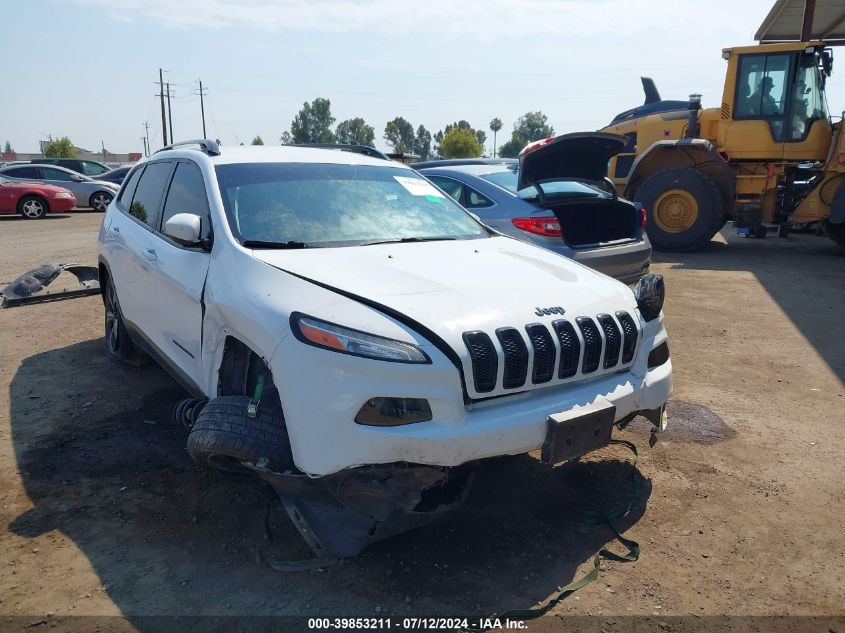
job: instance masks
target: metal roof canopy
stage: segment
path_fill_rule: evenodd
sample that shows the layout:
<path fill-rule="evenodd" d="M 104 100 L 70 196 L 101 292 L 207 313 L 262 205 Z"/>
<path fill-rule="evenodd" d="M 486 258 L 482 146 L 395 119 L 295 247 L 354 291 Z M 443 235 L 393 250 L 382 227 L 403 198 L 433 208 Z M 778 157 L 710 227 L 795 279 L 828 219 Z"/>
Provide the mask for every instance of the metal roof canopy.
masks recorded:
<path fill-rule="evenodd" d="M 777 0 L 755 35 L 755 39 L 761 43 L 768 43 L 798 41 L 821 41 L 833 45 L 845 45 L 845 0 Z"/>

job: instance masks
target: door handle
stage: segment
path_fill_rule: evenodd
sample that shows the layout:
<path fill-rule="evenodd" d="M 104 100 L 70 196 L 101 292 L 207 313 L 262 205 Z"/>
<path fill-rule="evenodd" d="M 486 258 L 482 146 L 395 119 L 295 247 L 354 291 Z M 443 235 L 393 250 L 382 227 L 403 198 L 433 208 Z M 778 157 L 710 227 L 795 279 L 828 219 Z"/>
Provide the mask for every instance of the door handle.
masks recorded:
<path fill-rule="evenodd" d="M 157 259 L 157 255 L 154 249 L 148 248 L 143 251 L 143 254 L 146 259 L 150 261 L 156 261 Z"/>

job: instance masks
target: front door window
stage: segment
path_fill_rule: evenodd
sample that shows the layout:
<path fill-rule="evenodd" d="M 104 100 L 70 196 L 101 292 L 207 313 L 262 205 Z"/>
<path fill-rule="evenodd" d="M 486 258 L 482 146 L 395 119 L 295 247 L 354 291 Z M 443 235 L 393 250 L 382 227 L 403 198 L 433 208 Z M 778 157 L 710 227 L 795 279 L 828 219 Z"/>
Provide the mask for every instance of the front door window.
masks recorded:
<path fill-rule="evenodd" d="M 788 92 L 787 87 L 789 83 L 791 55 L 786 52 L 776 54 L 750 54 L 741 57 L 737 88 L 734 119 L 760 119 L 768 121 L 775 140 L 784 141 L 788 135 L 785 124 Z"/>

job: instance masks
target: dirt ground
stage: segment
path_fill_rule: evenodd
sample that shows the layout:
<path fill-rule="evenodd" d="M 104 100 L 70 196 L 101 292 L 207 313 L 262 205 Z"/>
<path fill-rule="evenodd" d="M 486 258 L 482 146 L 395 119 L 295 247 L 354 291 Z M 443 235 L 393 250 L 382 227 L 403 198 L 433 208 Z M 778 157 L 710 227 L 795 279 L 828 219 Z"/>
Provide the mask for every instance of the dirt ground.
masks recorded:
<path fill-rule="evenodd" d="M 601 579 L 560 603 L 528 630 L 554 630 L 575 622 L 617 632 L 627 616 L 648 616 L 649 630 L 683 630 L 712 616 L 845 615 L 845 395 L 845 251 L 825 238 L 799 234 L 788 240 L 723 238 L 697 254 L 658 256 L 652 269 L 665 275 L 668 295 L 665 311 L 675 375 L 669 431 L 650 449 L 646 424 L 636 423 L 616 437 L 634 442 L 640 451 L 636 471 L 624 446 L 610 446 L 587 459 L 551 469 L 527 455 L 483 464 L 468 502 L 445 522 L 371 546 L 355 559 L 321 570 L 286 575 L 269 570 L 259 557 L 297 558 L 309 554 L 268 488 L 252 480 L 200 472 L 185 452 L 185 435 L 170 422 L 171 407 L 183 394 L 179 386 L 154 364 L 138 368 L 109 361 L 104 352 L 101 300 L 91 297 L 0 310 L 0 629 L 96 629 L 75 616 L 124 615 L 123 630 L 196 630 L 145 616 L 316 615 L 340 616 L 489 614 L 531 605 L 590 569 L 593 553 L 614 537 L 609 528 L 585 521 L 585 510 L 610 511 L 629 499 L 633 479 L 639 488 L 639 502 L 618 524 L 643 547 L 638 562 L 603 562 Z M 0 281 L 3 285 L 28 268 L 46 261 L 94 262 L 100 214 L 83 213 L 37 221 L 0 218 Z M 842 618 L 833 624 L 811 629 L 845 632 Z M 96 626 L 106 631 L 115 623 L 104 619 Z"/>

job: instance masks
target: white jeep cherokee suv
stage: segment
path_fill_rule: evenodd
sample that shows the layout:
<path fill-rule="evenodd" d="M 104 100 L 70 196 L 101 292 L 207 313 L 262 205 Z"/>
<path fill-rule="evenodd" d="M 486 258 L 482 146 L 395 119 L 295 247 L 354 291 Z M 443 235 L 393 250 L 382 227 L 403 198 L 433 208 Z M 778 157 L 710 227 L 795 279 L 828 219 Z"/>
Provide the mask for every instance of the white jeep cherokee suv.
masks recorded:
<path fill-rule="evenodd" d="M 672 383 L 667 337 L 662 322 L 662 278 L 646 277 L 633 293 L 627 286 L 561 256 L 492 231 L 413 170 L 401 164 L 353 152 L 299 147 L 219 149 L 211 140 L 167 147 L 136 165 L 105 214 L 99 237 L 99 262 L 108 352 L 119 359 L 144 351 L 155 359 L 194 396 L 174 414 L 191 428 L 187 449 L 198 462 L 223 469 L 249 468 L 270 481 L 282 497 L 295 524 L 319 555 L 351 555 L 373 540 L 419 525 L 464 498 L 475 460 L 542 449 L 542 460 L 556 464 L 607 444 L 614 425 L 622 426 L 640 412 L 662 428 Z"/>

